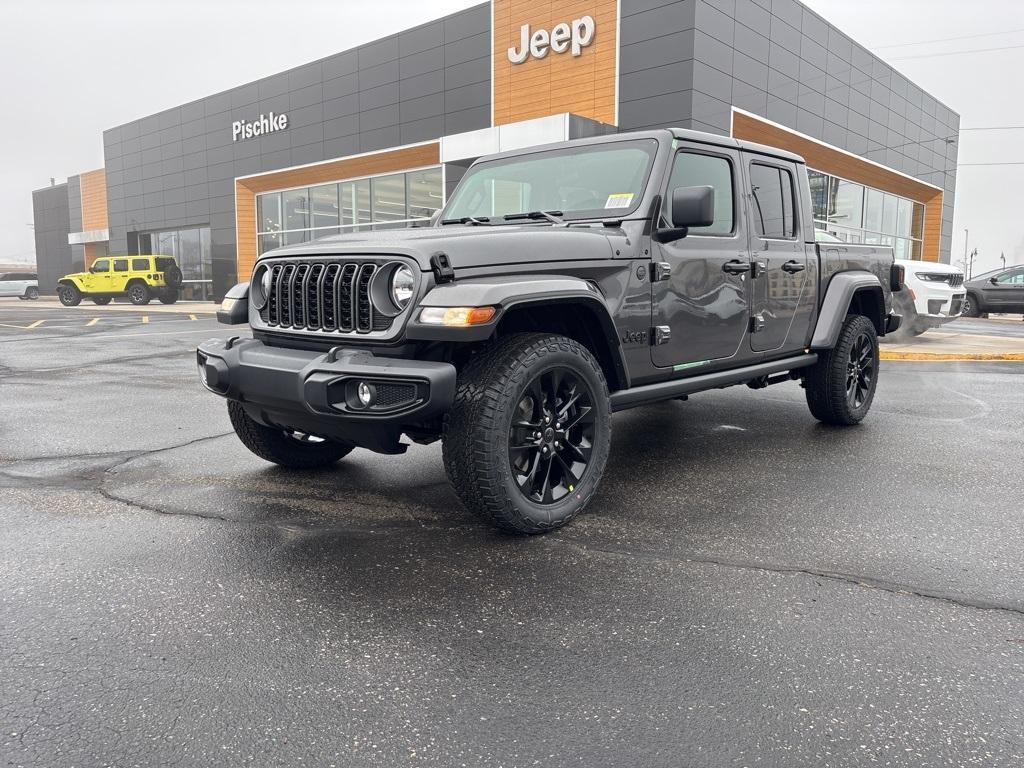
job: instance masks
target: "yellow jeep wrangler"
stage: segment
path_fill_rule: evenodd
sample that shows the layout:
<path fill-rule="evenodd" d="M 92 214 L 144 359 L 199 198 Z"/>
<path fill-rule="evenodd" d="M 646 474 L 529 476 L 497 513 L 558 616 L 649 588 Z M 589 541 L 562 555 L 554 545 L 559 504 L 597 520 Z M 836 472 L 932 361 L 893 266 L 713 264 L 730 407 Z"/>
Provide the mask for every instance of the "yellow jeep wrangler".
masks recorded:
<path fill-rule="evenodd" d="M 87 272 L 75 273 L 64 276 L 58 281 L 57 292 L 63 306 L 77 306 L 86 297 L 98 305 L 107 305 L 114 297 L 127 296 L 132 305 L 146 305 L 155 297 L 165 304 L 173 304 L 178 300 L 180 287 L 182 283 L 182 273 L 173 257 L 154 255 L 135 256 L 108 256 L 97 259 Z"/>

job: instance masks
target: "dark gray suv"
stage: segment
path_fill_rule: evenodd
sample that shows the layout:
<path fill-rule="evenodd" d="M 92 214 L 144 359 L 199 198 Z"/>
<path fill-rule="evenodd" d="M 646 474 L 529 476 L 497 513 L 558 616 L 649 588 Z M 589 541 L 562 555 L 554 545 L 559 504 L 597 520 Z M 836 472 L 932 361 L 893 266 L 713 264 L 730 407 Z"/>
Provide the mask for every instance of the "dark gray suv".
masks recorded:
<path fill-rule="evenodd" d="M 962 314 L 969 317 L 978 317 L 988 313 L 1024 313 L 1024 264 L 1013 267 L 992 271 L 979 276 L 965 283 L 967 294 Z"/>
<path fill-rule="evenodd" d="M 831 425 L 857 425 L 870 409 L 879 375 L 878 337 L 899 327 L 891 296 L 903 284 L 889 247 L 815 242 L 806 166 L 800 157 L 764 146 L 683 130 L 658 130 L 570 142 L 482 158 L 469 168 L 432 227 L 337 236 L 267 252 L 258 259 L 249 282 L 232 288 L 219 315 L 222 322 L 250 325 L 251 337 L 207 341 L 196 351 L 200 378 L 209 390 L 227 399 L 231 421 L 242 442 L 258 456 L 286 467 L 329 466 L 357 447 L 390 454 L 404 452 L 408 442 L 443 441 L 443 462 L 452 485 L 466 506 L 503 529 L 533 534 L 560 527 L 581 511 L 597 490 L 608 458 L 613 412 L 730 385 L 765 386 L 799 381 L 813 417 Z"/>

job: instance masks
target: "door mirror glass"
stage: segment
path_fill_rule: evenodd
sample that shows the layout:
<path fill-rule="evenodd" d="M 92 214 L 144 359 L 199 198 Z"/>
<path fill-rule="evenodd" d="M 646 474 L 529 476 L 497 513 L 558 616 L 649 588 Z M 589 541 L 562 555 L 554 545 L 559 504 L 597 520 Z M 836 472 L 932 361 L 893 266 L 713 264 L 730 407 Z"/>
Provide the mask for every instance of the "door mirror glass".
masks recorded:
<path fill-rule="evenodd" d="M 989 278 L 989 282 L 994 285 L 998 285 L 999 281 L 996 277 Z"/>
<path fill-rule="evenodd" d="M 694 227 L 709 227 L 715 222 L 715 189 L 710 186 L 693 186 L 691 187 L 677 187 L 672 192 L 671 213 L 672 227 L 679 229 Z"/>

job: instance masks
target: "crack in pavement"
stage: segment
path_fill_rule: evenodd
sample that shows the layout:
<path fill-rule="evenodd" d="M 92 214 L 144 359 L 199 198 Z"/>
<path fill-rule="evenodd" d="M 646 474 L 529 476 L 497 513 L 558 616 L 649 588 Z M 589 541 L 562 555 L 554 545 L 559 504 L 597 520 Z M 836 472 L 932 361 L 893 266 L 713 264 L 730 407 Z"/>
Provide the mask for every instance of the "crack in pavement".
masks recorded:
<path fill-rule="evenodd" d="M 809 576 L 891 594 L 932 600 L 967 609 L 1004 612 L 1024 619 L 1024 609 L 985 600 L 970 599 L 868 576 L 789 565 L 683 555 L 670 556 L 649 552 L 633 552 L 603 547 L 595 547 L 563 536 L 552 541 L 587 552 L 604 554 L 617 557 L 642 558 L 664 563 L 705 565 L 769 573 Z"/>

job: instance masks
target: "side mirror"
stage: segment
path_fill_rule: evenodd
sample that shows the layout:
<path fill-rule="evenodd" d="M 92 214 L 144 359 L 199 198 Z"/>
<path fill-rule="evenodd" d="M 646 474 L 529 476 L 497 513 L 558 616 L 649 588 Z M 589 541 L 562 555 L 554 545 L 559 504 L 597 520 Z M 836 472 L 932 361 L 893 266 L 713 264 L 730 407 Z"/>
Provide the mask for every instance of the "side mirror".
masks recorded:
<path fill-rule="evenodd" d="M 989 282 L 993 285 L 997 285 L 998 281 L 996 277 L 991 277 L 990 279 L 989 277 Z"/>
<path fill-rule="evenodd" d="M 715 189 L 710 186 L 693 186 L 691 187 L 679 187 L 672 190 L 670 213 L 672 228 L 659 230 L 656 239 L 663 243 L 673 242 L 687 236 L 689 228 L 711 226 L 714 222 Z"/>

